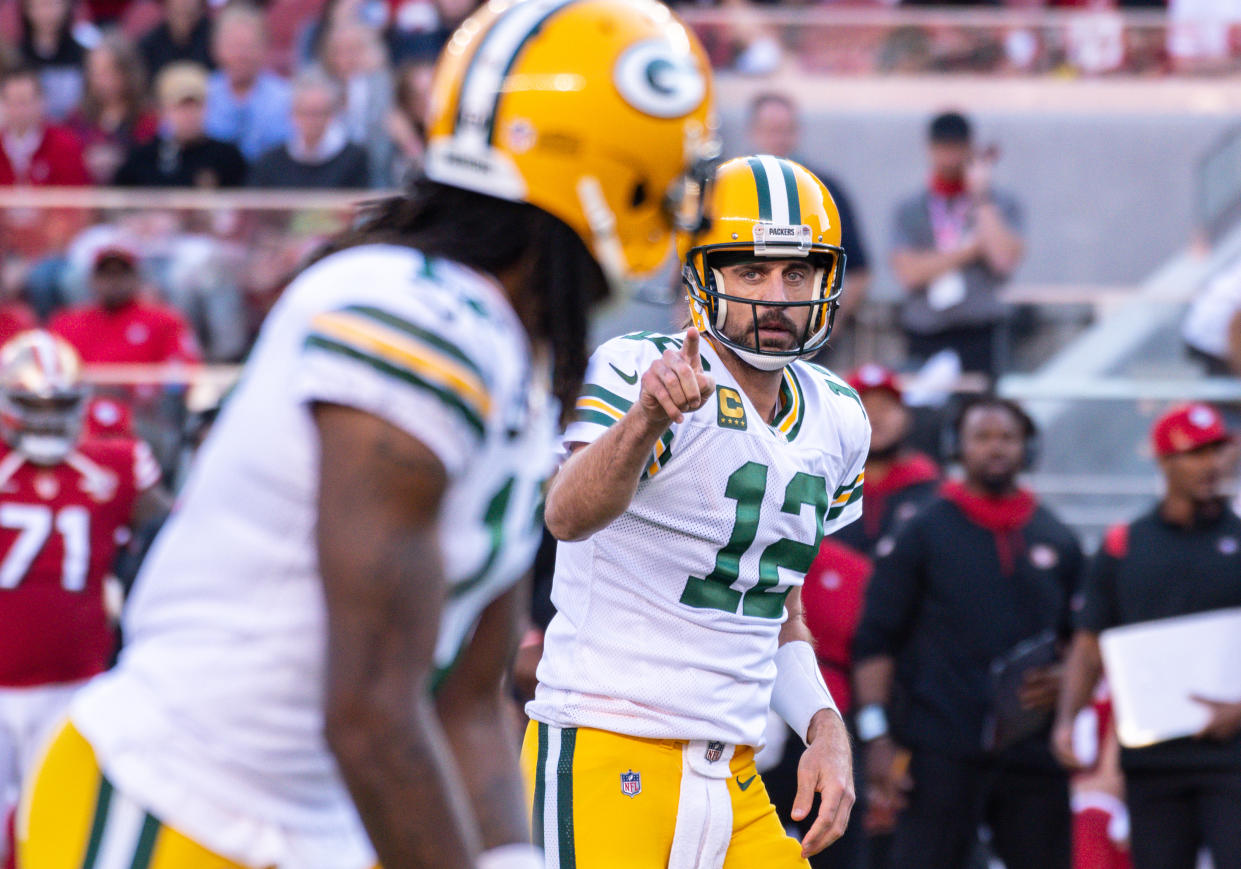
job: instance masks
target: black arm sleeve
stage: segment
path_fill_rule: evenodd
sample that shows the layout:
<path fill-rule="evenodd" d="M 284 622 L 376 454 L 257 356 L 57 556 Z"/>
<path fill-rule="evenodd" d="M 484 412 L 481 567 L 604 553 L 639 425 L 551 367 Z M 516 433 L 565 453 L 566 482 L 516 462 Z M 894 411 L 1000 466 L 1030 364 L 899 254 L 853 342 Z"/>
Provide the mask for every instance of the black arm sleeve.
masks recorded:
<path fill-rule="evenodd" d="M 922 523 L 915 517 L 898 532 L 891 552 L 877 562 L 874 574 L 867 588 L 863 613 L 853 643 L 853 657 L 856 662 L 872 656 L 894 655 L 907 638 L 920 605 L 923 592 L 924 561 L 926 556 Z"/>
<path fill-rule="evenodd" d="M 1118 608 L 1116 594 L 1120 560 L 1101 549 L 1090 563 L 1086 571 L 1080 606 L 1075 615 L 1075 628 L 1085 630 L 1096 634 L 1119 623 Z"/>

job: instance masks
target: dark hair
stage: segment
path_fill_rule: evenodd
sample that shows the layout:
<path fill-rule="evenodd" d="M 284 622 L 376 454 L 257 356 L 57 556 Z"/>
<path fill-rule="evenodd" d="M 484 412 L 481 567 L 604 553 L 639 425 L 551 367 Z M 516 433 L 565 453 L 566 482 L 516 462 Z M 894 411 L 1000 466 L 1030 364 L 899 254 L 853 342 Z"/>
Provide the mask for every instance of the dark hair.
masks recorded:
<path fill-rule="evenodd" d="M 407 194 L 383 199 L 368 205 L 356 225 L 329 242 L 315 254 L 312 262 L 345 248 L 374 243 L 414 247 L 429 256 L 445 258 L 491 275 L 519 267 L 522 291 L 510 302 L 533 339 L 548 341 L 554 358 L 553 389 L 566 418 L 571 414 L 584 376 L 588 357 L 586 345 L 590 307 L 607 297 L 609 289 L 601 268 L 577 233 L 562 221 L 530 203 L 508 201 L 418 177 Z"/>
<path fill-rule="evenodd" d="M 952 429 L 959 445 L 963 428 L 967 416 L 976 410 L 983 409 L 997 409 L 1007 412 L 1021 427 L 1023 437 L 1028 439 L 1037 436 L 1038 432 L 1036 424 L 1026 411 L 1016 401 L 990 393 L 970 397 L 961 403 L 953 420 Z"/>
<path fill-rule="evenodd" d="M 133 42 L 119 32 L 113 32 L 106 35 L 88 54 L 88 58 L 98 52 L 110 53 L 119 69 L 123 82 L 123 97 L 126 107 L 126 115 L 122 123 L 128 126 L 137 120 L 146 104 L 147 82 L 144 62 Z M 82 113 L 92 124 L 99 124 L 103 106 L 90 86 L 89 79 L 87 75 L 81 105 Z"/>
<path fill-rule="evenodd" d="M 77 0 L 67 0 L 64 17 L 58 27 L 56 48 L 50 57 L 40 54 L 35 46 L 33 28 L 25 0 L 21 0 L 19 13 L 20 25 L 19 46 L 24 63 L 40 68 L 46 65 L 65 66 L 81 66 L 86 51 L 73 35 L 73 29 Z"/>
<path fill-rule="evenodd" d="M 38 91 L 42 94 L 43 90 L 42 81 L 39 72 L 31 66 L 24 65 L 20 65 L 4 72 L 0 79 L 0 88 L 4 87 L 13 81 L 26 80 L 32 82 Z"/>
<path fill-rule="evenodd" d="M 784 93 L 776 91 L 763 91 L 754 96 L 749 105 L 748 117 L 751 121 L 765 105 L 774 103 L 785 107 L 793 114 L 797 114 L 797 106 L 791 97 Z"/>
<path fill-rule="evenodd" d="M 933 118 L 928 128 L 928 139 L 931 143 L 942 144 L 964 144 L 970 142 L 972 138 L 972 127 L 970 121 L 961 113 L 954 111 L 948 111 L 940 114 Z"/>

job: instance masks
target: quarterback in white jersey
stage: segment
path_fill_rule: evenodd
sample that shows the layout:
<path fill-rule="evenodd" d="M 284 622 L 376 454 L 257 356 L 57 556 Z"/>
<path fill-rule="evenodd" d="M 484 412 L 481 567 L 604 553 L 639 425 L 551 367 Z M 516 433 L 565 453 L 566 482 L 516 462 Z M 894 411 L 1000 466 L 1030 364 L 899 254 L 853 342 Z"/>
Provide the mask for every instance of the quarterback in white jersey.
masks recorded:
<path fill-rule="evenodd" d="M 553 467 L 560 410 L 575 399 L 585 370 L 587 314 L 615 282 L 659 262 L 670 249 L 677 187 L 704 174 L 692 155 L 713 148 L 709 66 L 695 38 L 655 0 L 518 0 L 490 3 L 462 25 L 436 71 L 426 173 L 407 195 L 380 202 L 293 281 L 269 316 L 240 382 L 201 451 L 180 504 L 153 547 L 124 617 L 127 646 L 116 668 L 85 688 L 23 797 L 19 828 L 21 864 L 28 869 L 321 869 L 467 869 L 535 869 L 544 857 L 530 841 L 503 683 L 523 607 L 521 584 L 541 536 L 539 504 Z"/>
<path fill-rule="evenodd" d="M 825 535 L 859 516 L 870 426 L 857 395 L 831 372 L 799 359 L 820 350 L 830 331 L 844 266 L 837 211 L 826 189 L 803 166 L 763 155 L 725 163 L 707 191 L 710 231 L 690 241 L 685 270 L 695 326 L 674 336 L 641 332 L 606 341 L 594 354 L 565 441 L 572 453 L 549 492 L 546 520 L 560 541 L 552 594 L 557 613 L 547 630 L 523 761 L 535 786 L 533 821 L 554 866 L 796 867 L 843 832 L 853 800 L 848 736 L 821 679 L 800 613 L 800 585 Z M 824 803 L 802 846 L 784 834 L 753 767 L 770 705 L 808 742 L 794 817 L 806 815 L 816 790 Z M 594 798 L 585 806 L 576 789 Z"/>

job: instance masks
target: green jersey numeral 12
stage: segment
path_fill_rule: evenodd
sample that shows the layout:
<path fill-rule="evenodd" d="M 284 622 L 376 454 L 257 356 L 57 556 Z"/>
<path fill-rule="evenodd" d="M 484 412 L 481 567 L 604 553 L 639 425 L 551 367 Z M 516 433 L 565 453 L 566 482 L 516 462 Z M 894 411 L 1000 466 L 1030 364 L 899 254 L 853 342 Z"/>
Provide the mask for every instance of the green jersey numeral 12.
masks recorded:
<path fill-rule="evenodd" d="M 813 544 L 781 539 L 767 546 L 760 556 L 758 582 L 745 592 L 731 587 L 739 579 L 741 559 L 753 544 L 757 535 L 763 499 L 766 493 L 768 466 L 748 461 L 729 476 L 725 492 L 726 497 L 737 502 L 733 529 L 728 543 L 718 551 L 714 568 L 706 577 L 689 577 L 679 601 L 683 604 L 735 613 L 740 609 L 745 616 L 776 619 L 782 615 L 788 587 L 780 588 L 779 567 L 804 574 L 810 567 L 822 541 L 824 521 L 830 502 L 825 478 L 800 472 L 795 474 L 786 487 L 781 512 L 798 516 L 806 504 L 814 507 L 816 532 Z"/>

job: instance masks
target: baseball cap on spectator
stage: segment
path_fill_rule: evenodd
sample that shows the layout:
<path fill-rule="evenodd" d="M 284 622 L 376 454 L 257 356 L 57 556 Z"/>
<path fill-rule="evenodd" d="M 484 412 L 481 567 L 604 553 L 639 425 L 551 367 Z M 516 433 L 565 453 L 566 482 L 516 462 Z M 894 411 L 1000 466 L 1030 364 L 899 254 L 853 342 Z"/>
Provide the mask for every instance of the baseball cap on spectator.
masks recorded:
<path fill-rule="evenodd" d="M 846 381 L 859 395 L 868 390 L 881 389 L 889 391 L 899 400 L 903 398 L 903 394 L 895 373 L 890 369 L 879 364 L 869 363 L 856 368 L 846 377 Z"/>
<path fill-rule="evenodd" d="M 928 138 L 931 143 L 944 144 L 962 144 L 969 143 L 972 138 L 972 128 L 968 119 L 959 112 L 951 111 L 939 114 L 932 119 L 928 129 Z"/>
<path fill-rule="evenodd" d="M 92 268 L 97 269 L 104 263 L 110 261 L 122 262 L 132 268 L 137 266 L 139 259 L 138 252 L 132 247 L 122 242 L 116 241 L 111 241 L 100 246 L 95 252 L 92 259 Z"/>
<path fill-rule="evenodd" d="M 1164 457 L 1187 453 L 1208 445 L 1230 442 L 1234 436 L 1227 428 L 1219 412 L 1209 404 L 1194 403 L 1173 408 L 1155 421 L 1151 431 L 1152 444 L 1157 457 Z"/>
<path fill-rule="evenodd" d="M 156 82 L 156 92 L 160 105 L 165 106 L 177 105 L 187 100 L 196 100 L 204 103 L 206 99 L 208 76 L 207 71 L 198 64 L 190 62 L 177 62 L 169 65 L 159 73 Z"/>

